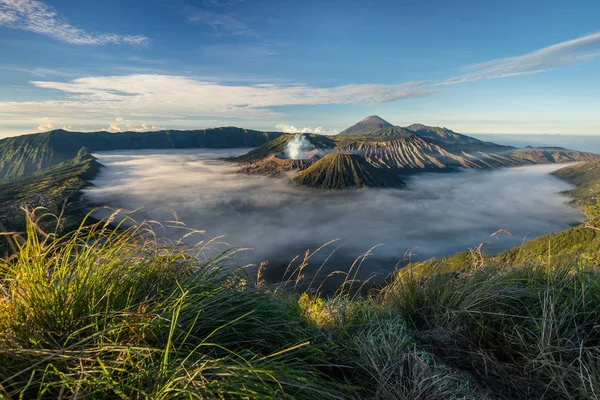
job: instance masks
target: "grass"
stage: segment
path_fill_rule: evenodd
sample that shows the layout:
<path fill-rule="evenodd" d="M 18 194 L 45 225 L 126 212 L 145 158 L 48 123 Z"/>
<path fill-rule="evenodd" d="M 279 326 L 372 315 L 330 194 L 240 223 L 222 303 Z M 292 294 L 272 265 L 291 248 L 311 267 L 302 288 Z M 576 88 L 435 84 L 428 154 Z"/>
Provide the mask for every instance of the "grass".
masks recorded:
<path fill-rule="evenodd" d="M 416 332 L 414 337 L 424 348 L 430 350 L 450 365 L 472 374 L 483 387 L 506 398 L 600 398 L 599 344 L 600 336 L 597 322 L 600 317 L 600 281 L 598 277 L 598 265 L 581 268 L 577 266 L 539 266 L 514 268 L 506 265 L 484 264 L 466 265 L 460 270 L 445 273 L 443 265 L 438 265 L 438 270 L 414 276 L 409 269 L 398 275 L 394 283 L 384 289 L 382 294 L 383 302 L 400 311 Z"/>
<path fill-rule="evenodd" d="M 19 244 L 19 253 L 14 258 L 0 261 L 0 274 L 3 289 L 0 301 L 0 390 L 6 397 L 45 398 L 232 398 L 338 398 L 339 386 L 325 385 L 329 378 L 316 367 L 324 363 L 320 349 L 307 346 L 309 337 L 299 320 L 289 317 L 290 307 L 247 282 L 239 275 L 222 270 L 223 258 L 200 261 L 190 256 L 186 250 L 158 241 L 146 225 L 117 230 L 103 224 L 83 225 L 74 232 L 59 238 L 38 232 L 35 213 L 29 213 L 26 237 L 14 240 Z"/>
<path fill-rule="evenodd" d="M 55 218 L 38 209 L 26 213 L 26 231 L 12 238 L 18 250 L 12 257 L 0 259 L 0 398 L 141 398 L 347 399 L 587 399 L 600 398 L 600 281 L 598 274 L 600 263 L 595 259 L 573 264 L 529 263 L 525 259 L 517 266 L 509 259 L 488 258 L 475 251 L 433 263 L 412 265 L 396 273 L 385 286 L 365 291 L 353 278 L 361 263 L 357 260 L 338 291 L 326 297 L 313 286 L 301 283 L 310 254 L 291 267 L 285 284 L 273 285 L 263 281 L 264 264 L 255 278 L 231 265 L 228 252 L 214 259 L 195 258 L 205 244 L 187 247 L 161 239 L 155 233 L 156 223 L 127 221 L 116 227 L 104 222 L 85 224 L 65 235 L 42 230 L 42 219 Z"/>

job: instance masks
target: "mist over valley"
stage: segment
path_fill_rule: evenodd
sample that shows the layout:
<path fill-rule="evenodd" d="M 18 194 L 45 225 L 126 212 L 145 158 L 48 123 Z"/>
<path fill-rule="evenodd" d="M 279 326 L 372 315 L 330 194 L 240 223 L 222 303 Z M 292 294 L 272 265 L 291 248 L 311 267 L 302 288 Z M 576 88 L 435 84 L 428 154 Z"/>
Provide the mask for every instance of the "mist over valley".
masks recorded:
<path fill-rule="evenodd" d="M 327 191 L 303 187 L 291 183 L 288 176 L 277 178 L 239 173 L 239 167 L 222 159 L 246 153 L 248 149 L 155 150 L 102 152 L 95 155 L 104 167 L 85 192 L 86 198 L 96 204 L 127 210 L 142 210 L 143 214 L 136 217 L 162 221 L 173 220 L 172 210 L 187 227 L 206 231 L 206 237 L 193 236 L 190 241 L 225 236 L 212 246 L 210 252 L 217 253 L 228 248 L 252 248 L 240 254 L 239 263 L 256 264 L 268 259 L 274 280 L 283 272 L 279 270 L 296 255 L 303 255 L 307 249 L 313 250 L 334 239 L 340 240 L 321 251 L 311 264 L 314 268 L 338 246 L 342 246 L 329 260 L 325 271 L 347 269 L 355 258 L 376 246 L 361 272 L 363 278 L 375 273 L 385 276 L 406 261 L 408 251 L 412 261 L 443 256 L 468 249 L 486 240 L 485 252 L 495 253 L 546 233 L 560 231 L 581 221 L 582 215 L 568 204 L 569 198 L 560 193 L 573 187 L 549 174 L 565 165 L 545 165 L 492 170 L 465 170 L 451 174 L 427 173 L 408 178 L 408 189 L 380 189 L 368 188 L 346 191 Z M 489 238 L 498 229 L 506 229 L 513 234 Z M 175 240 L 182 231 L 169 231 Z"/>

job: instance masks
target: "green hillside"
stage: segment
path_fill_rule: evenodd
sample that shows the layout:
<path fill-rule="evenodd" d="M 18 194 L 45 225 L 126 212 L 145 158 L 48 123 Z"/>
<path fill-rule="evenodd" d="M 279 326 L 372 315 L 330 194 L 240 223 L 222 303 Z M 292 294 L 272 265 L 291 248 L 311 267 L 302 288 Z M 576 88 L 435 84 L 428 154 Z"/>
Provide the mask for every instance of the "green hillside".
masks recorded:
<path fill-rule="evenodd" d="M 101 166 L 85 149 L 81 149 L 79 153 L 72 159 L 47 168 L 29 175 L 0 181 L 0 226 L 2 231 L 23 232 L 25 227 L 25 222 L 23 208 L 31 210 L 37 207 L 44 207 L 48 213 L 63 214 L 61 232 L 67 232 L 78 226 L 83 217 L 78 210 L 74 210 L 70 206 L 63 208 L 79 198 L 81 189 L 88 185 L 100 170 Z M 12 251 L 6 238 L 0 236 L 0 256 L 7 252 Z"/>
<path fill-rule="evenodd" d="M 72 158 L 76 155 L 79 148 L 73 151 L 71 148 L 55 148 L 51 142 L 52 133 L 42 133 L 38 134 L 21 136 L 0 140 L 0 179 L 12 178 L 32 173 L 67 160 Z"/>
<path fill-rule="evenodd" d="M 326 189 L 342 189 L 366 187 L 381 188 L 401 188 L 405 186 L 404 182 L 387 170 L 377 168 L 368 163 L 364 158 L 354 154 L 336 153 L 332 153 L 327 155 L 297 175 L 293 181 L 301 185 L 315 188 Z"/>
<path fill-rule="evenodd" d="M 278 132 L 262 132 L 232 127 L 185 131 L 127 132 L 118 133 L 100 132 L 85 133 L 56 130 L 44 133 L 27 135 L 0 140 L 0 179 L 17 177 L 26 174 L 32 173 L 75 157 L 80 148 L 85 147 L 91 152 L 115 150 L 191 148 L 233 148 L 256 147 L 268 142 L 282 135 Z"/>
<path fill-rule="evenodd" d="M 96 175 L 101 166 L 86 150 L 82 150 L 76 157 L 30 175 L 13 179 L 6 179 L 0 182 L 0 210 L 26 204 L 34 206 L 54 204 L 57 200 L 61 200 L 74 194 Z"/>
<path fill-rule="evenodd" d="M 574 203 L 579 206 L 583 206 L 595 204 L 600 197 L 600 161 L 583 163 L 564 168 L 554 172 L 554 175 L 571 183 L 578 187 L 568 192 L 570 196 L 574 197 Z"/>

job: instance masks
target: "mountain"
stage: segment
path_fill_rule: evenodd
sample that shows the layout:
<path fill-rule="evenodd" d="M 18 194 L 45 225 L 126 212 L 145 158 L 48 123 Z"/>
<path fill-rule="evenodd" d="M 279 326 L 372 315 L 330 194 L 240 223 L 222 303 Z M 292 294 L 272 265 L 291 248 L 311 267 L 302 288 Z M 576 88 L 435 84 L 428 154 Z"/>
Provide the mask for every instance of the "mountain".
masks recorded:
<path fill-rule="evenodd" d="M 74 205 L 80 196 L 81 190 L 100 172 L 101 164 L 83 148 L 72 160 L 64 161 L 31 174 L 11 179 L 0 180 L 0 230 L 11 232 L 25 232 L 25 220 L 24 213 L 21 208 L 25 207 L 31 210 L 37 207 L 44 207 L 46 213 L 57 215 L 62 215 L 60 226 L 56 226 L 56 220 L 46 221 L 41 228 L 46 232 L 53 232 L 57 229 L 61 232 L 67 232 L 78 227 L 82 223 L 83 215 L 79 209 L 80 205 Z M 0 236 L 0 256 L 15 251 L 14 247 L 9 246 L 10 242 Z"/>
<path fill-rule="evenodd" d="M 60 204 L 74 195 L 99 173 L 101 165 L 84 147 L 80 152 L 73 159 L 62 162 L 29 175 L 0 181 L 0 210 L 14 209 L 18 210 L 20 206 L 26 205 L 30 207 L 47 206 L 55 204 Z"/>
<path fill-rule="evenodd" d="M 326 189 L 342 189 L 366 187 L 383 188 L 401 188 L 405 187 L 405 183 L 392 173 L 385 169 L 377 168 L 368 163 L 364 158 L 354 154 L 340 153 L 330 153 L 297 175 L 293 181 L 301 185 L 315 188 Z"/>
<path fill-rule="evenodd" d="M 521 162 L 508 156 L 480 151 L 468 152 L 452 152 L 446 149 L 436 142 L 432 142 L 415 135 L 381 142 L 374 142 L 358 140 L 346 146 L 340 148 L 340 150 L 362 156 L 370 163 L 378 167 L 402 170 L 406 172 L 411 172 L 423 170 L 446 170 L 454 168 L 495 168 L 517 166 L 522 165 Z"/>
<path fill-rule="evenodd" d="M 433 127 L 420 124 L 413 124 L 403 129 L 424 138 L 432 139 L 451 144 L 482 144 L 483 142 L 477 139 L 461 134 L 455 132 L 444 127 Z"/>
<path fill-rule="evenodd" d="M 280 132 L 263 132 L 233 127 L 225 127 L 201 130 L 179 131 L 170 130 L 150 132 L 124 132 L 120 133 L 98 132 L 83 133 L 59 130 L 8 138 L 0 140 L 0 179 L 11 178 L 33 173 L 43 169 L 74 158 L 82 147 L 87 148 L 90 152 L 116 150 L 148 149 L 201 148 L 239 148 L 260 146 L 284 134 Z"/>
<path fill-rule="evenodd" d="M 448 144 L 482 144 L 483 142 L 477 139 L 464 135 L 455 132 L 446 128 L 434 127 L 428 126 L 421 124 L 414 124 L 407 127 L 403 127 L 395 126 L 378 116 L 374 115 L 365 118 L 354 125 L 339 133 L 338 136 L 352 136 L 389 137 L 417 135 L 424 138 L 436 140 Z"/>
<path fill-rule="evenodd" d="M 388 136 L 401 136 L 411 134 L 402 128 L 395 126 L 384 120 L 378 116 L 374 115 L 365 118 L 338 134 L 338 136 L 379 136 L 383 137 Z"/>
<path fill-rule="evenodd" d="M 599 160 L 600 155 L 554 147 L 526 147 L 521 149 L 478 140 L 445 128 L 430 127 L 420 124 L 414 124 L 405 128 L 395 127 L 379 117 L 371 115 L 338 135 L 330 136 L 310 134 L 304 135 L 317 149 L 304 160 L 286 160 L 285 149 L 293 135 L 285 134 L 243 155 L 230 160 L 241 163 L 240 172 L 273 176 L 283 176 L 289 171 L 295 170 L 300 171 L 295 181 L 300 184 L 314 187 L 329 188 L 364 186 L 394 186 L 398 181 L 397 176 L 426 172 L 454 171 L 462 168 L 487 169 L 556 163 L 581 162 Z M 340 153 L 347 155 L 334 161 L 334 156 L 321 158 L 321 154 Z M 354 172 L 354 168 L 366 172 L 358 178 Z M 382 176 L 382 171 L 389 171 L 392 175 Z M 381 180 L 369 179 L 369 173 Z M 385 137 L 385 132 L 390 132 L 390 136 Z M 361 132 L 364 136 L 353 136 Z"/>

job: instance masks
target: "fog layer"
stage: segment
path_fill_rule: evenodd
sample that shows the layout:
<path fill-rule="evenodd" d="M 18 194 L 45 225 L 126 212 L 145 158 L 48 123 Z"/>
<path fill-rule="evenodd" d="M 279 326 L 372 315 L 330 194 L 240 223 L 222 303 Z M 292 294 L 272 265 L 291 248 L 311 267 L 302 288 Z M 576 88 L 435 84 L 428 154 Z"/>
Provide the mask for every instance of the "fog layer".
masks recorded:
<path fill-rule="evenodd" d="M 223 235 L 231 248 L 248 247 L 255 249 L 246 256 L 248 264 L 270 259 L 271 266 L 334 239 L 340 239 L 339 260 L 353 259 L 379 243 L 383 245 L 374 250 L 369 272 L 390 272 L 407 251 L 411 251 L 413 260 L 447 255 L 470 248 L 489 239 L 488 251 L 493 252 L 508 248 L 545 233 L 562 230 L 581 220 L 581 215 L 567 204 L 568 198 L 559 193 L 572 187 L 548 174 L 561 166 L 538 166 L 490 171 L 472 170 L 451 174 L 424 174 L 410 179 L 406 190 L 384 189 L 365 189 L 347 192 L 322 191 L 294 186 L 285 177 L 281 179 L 238 174 L 236 166 L 218 158 L 244 153 L 245 149 L 222 150 L 106 152 L 98 154 L 99 161 L 106 166 L 86 194 L 91 201 L 117 208 L 148 210 L 146 217 L 160 220 L 173 219 L 164 209 L 172 209 L 187 226 L 204 230 L 211 237 Z M 514 236 L 490 240 L 490 235 L 500 229 L 509 230 Z"/>

